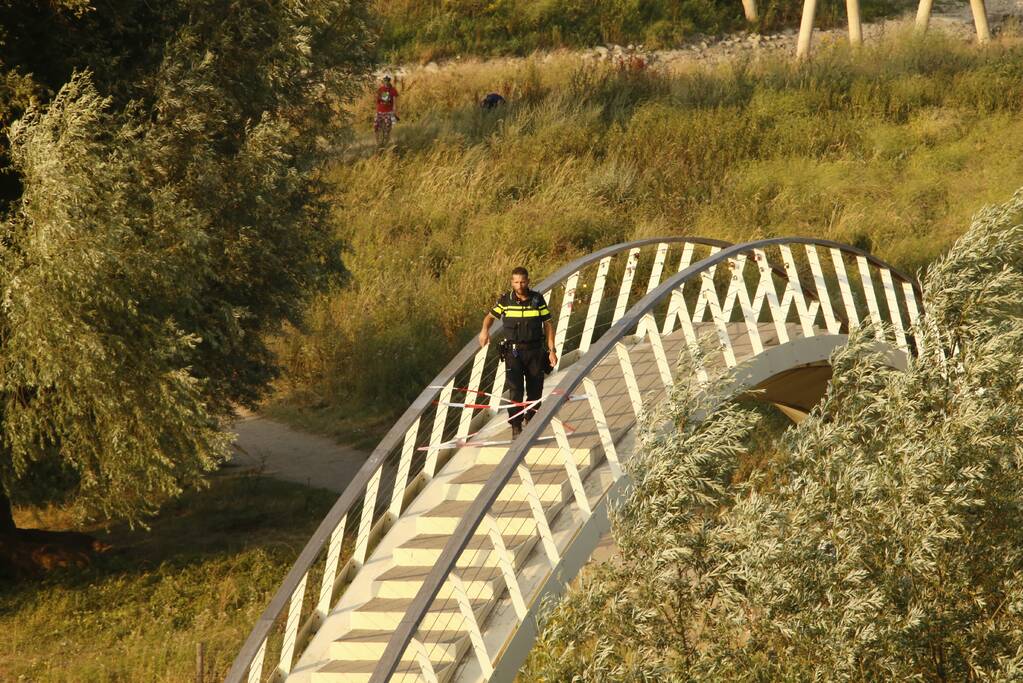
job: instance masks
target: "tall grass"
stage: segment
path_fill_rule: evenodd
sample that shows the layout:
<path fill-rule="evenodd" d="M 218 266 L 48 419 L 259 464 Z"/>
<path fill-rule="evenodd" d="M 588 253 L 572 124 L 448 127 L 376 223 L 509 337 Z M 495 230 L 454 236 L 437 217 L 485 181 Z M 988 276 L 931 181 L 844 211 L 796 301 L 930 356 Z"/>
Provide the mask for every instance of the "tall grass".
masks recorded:
<path fill-rule="evenodd" d="M 568 56 L 491 65 L 476 63 L 416 74 L 403 83 L 402 118 L 394 151 L 351 158 L 333 168 L 337 225 L 350 247 L 344 258 L 352 272 L 350 285 L 315 302 L 304 330 L 291 330 L 276 343 L 287 370 L 278 395 L 280 401 L 327 410 L 332 418 L 391 415 L 401 410 L 475 331 L 483 311 L 504 286 L 510 267 L 522 263 L 540 277 L 570 259 L 614 242 L 650 235 L 688 234 L 739 240 L 790 234 L 817 235 L 861 246 L 912 272 L 929 262 L 956 238 L 976 208 L 1011 193 L 1023 176 L 1023 51 L 1013 43 L 979 51 L 935 37 L 877 46 L 855 54 L 840 48 L 823 51 L 809 64 L 776 61 L 667 73 L 617 71 Z M 489 87 L 502 89 L 510 103 L 498 112 L 480 112 L 474 98 Z"/>
<path fill-rule="evenodd" d="M 649 47 L 661 48 L 675 46 L 699 34 L 717 34 L 749 27 L 739 0 L 501 0 L 497 2 L 481 2 L 477 0 L 377 0 L 374 6 L 380 33 L 380 46 L 384 54 L 395 60 L 422 60 L 467 54 L 525 54 L 538 49 L 581 47 L 610 43 L 641 43 Z M 785 0 L 762 0 L 758 2 L 760 19 L 750 28 L 770 29 L 798 24 L 802 3 Z M 905 0 L 863 0 L 862 10 L 865 20 L 895 13 L 909 6 Z M 819 25 L 832 25 L 844 16 L 844 4 L 836 0 L 823 0 L 818 9 Z"/>

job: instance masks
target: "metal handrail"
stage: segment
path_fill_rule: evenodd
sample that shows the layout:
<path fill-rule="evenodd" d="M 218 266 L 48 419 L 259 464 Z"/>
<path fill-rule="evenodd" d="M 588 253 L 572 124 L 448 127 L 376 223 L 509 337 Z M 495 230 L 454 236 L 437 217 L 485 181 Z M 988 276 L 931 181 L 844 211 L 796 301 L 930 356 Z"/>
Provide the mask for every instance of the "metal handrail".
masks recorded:
<path fill-rule="evenodd" d="M 286 610 L 293 595 L 312 568 L 318 556 L 343 518 L 355 505 L 363 495 L 370 481 L 385 464 L 389 454 L 400 444 L 407 430 L 431 405 L 441 390 L 437 387 L 445 384 L 469 363 L 479 350 L 478 342 L 473 338 L 452 359 L 418 396 L 382 439 L 328 512 L 301 552 L 276 592 L 254 625 L 225 678 L 225 683 L 242 683 L 248 668 L 269 636 L 275 622 Z M 534 289 L 541 292 L 551 290 L 585 267 L 606 257 L 644 246 L 666 243 L 690 243 L 724 249 L 729 247 L 730 243 L 715 239 L 679 236 L 649 238 L 616 244 L 571 261 L 540 282 Z M 499 319 L 490 329 L 493 337 L 503 329 Z M 373 515 L 373 510 L 362 512 Z"/>
<path fill-rule="evenodd" d="M 883 261 L 856 247 L 824 239 L 794 237 L 767 239 L 730 246 L 673 275 L 649 292 L 591 346 L 571 367 L 512 445 L 457 526 L 392 635 L 370 679 L 370 683 L 386 683 L 394 673 L 405 651 L 442 587 L 485 516 L 543 430 L 547 428 L 555 414 L 568 400 L 578 385 L 631 329 L 666 296 L 693 277 L 731 258 L 747 252 L 776 245 L 804 244 L 838 249 L 846 253 L 863 257 L 876 267 L 887 270 L 904 283 L 909 283 L 920 298 L 920 289 L 916 281 Z"/>

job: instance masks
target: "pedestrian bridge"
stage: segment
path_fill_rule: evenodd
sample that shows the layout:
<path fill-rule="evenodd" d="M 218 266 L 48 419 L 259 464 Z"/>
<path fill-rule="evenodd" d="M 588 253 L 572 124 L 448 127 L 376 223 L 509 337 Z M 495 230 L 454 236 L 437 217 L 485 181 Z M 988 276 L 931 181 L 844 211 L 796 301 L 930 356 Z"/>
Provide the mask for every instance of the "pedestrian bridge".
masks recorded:
<path fill-rule="evenodd" d="M 482 349 L 473 340 L 453 359 L 398 420 L 321 523 L 250 634 L 225 680 L 229 683 L 279 681 L 290 683 L 513 680 L 537 636 L 537 613 L 545 597 L 560 593 L 589 559 L 608 528 L 608 506 L 624 488 L 638 420 L 680 382 L 703 381 L 727 373 L 736 394 L 752 392 L 800 421 L 824 393 L 830 376 L 829 357 L 855 327 L 870 322 L 893 367 L 903 366 L 917 349 L 912 331 L 922 313 L 920 293 L 913 280 L 855 247 L 809 238 L 778 238 L 736 245 L 705 239 L 665 237 L 612 246 L 568 264 L 538 285 L 554 312 L 560 364 L 546 382 L 542 409 L 513 442 L 506 421 L 508 412 L 524 409 L 504 398 L 504 375 L 493 344 Z M 704 350 L 690 375 L 682 378 L 676 359 L 698 347 Z M 501 338 L 500 321 L 492 329 L 494 342 Z"/>

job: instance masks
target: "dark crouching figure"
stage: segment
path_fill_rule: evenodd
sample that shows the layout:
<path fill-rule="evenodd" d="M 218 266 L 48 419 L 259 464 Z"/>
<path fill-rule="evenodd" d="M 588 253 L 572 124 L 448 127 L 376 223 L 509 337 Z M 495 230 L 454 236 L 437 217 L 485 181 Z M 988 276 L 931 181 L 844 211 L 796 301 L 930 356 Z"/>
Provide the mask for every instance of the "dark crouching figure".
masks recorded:
<path fill-rule="evenodd" d="M 506 371 L 506 383 L 510 390 L 511 401 L 521 404 L 525 394 L 529 409 L 517 405 L 509 406 L 513 439 L 520 434 L 524 423 L 528 423 L 539 407 L 538 401 L 542 395 L 544 375 L 557 364 L 551 315 L 546 302 L 540 293 L 529 289 L 528 270 L 518 266 L 512 272 L 510 291 L 502 295 L 483 321 L 479 339 L 481 347 L 487 345 L 490 340 L 489 330 L 495 320 L 499 318 L 503 321 L 506 338 L 502 344 Z"/>
<path fill-rule="evenodd" d="M 498 93 L 489 93 L 480 101 L 480 107 L 485 110 L 490 110 L 506 103 L 504 98 Z"/>

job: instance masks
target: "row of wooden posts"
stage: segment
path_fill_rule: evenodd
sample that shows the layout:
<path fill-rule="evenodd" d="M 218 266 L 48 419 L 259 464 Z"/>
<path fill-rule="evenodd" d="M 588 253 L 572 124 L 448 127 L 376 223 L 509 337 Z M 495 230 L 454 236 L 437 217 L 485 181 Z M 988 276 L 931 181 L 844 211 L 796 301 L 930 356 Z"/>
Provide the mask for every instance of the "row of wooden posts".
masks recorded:
<path fill-rule="evenodd" d="M 804 0 L 796 53 L 798 58 L 805 58 L 809 52 L 817 5 L 817 0 Z M 862 28 L 860 14 L 859 0 L 846 0 L 850 45 L 857 46 L 862 45 Z M 990 41 L 990 33 L 984 0 L 969 0 L 979 42 L 984 43 Z M 916 22 L 916 29 L 920 32 L 926 31 L 930 20 L 933 0 L 919 0 Z M 756 0 L 742 0 L 745 16 L 752 23 L 758 19 Z"/>

